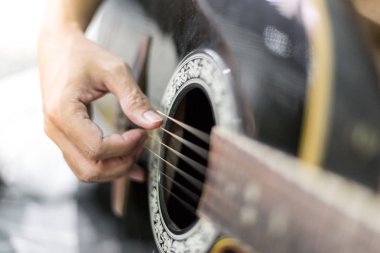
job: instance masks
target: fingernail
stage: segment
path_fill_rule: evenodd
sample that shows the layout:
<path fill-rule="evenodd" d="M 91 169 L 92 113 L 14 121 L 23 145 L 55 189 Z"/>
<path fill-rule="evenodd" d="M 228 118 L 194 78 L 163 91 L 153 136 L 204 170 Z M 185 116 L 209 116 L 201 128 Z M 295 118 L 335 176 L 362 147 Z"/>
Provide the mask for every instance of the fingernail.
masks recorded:
<path fill-rule="evenodd" d="M 156 112 L 155 112 L 151 110 L 152 111 L 148 111 L 143 114 L 144 118 L 151 122 L 152 123 L 158 122 L 163 120 L 162 119 Z"/>

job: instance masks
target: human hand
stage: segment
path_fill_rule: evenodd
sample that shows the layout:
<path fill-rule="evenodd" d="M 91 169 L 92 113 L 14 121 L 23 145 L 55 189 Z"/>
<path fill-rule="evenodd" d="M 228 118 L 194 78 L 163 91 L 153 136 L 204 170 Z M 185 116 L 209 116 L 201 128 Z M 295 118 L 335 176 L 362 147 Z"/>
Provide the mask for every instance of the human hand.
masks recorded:
<path fill-rule="evenodd" d="M 86 39 L 81 30 L 73 28 L 55 33 L 42 33 L 40 40 L 39 53 L 40 76 L 45 120 L 45 132 L 60 148 L 68 164 L 78 178 L 83 181 L 90 182 L 111 180 L 127 173 L 136 172 L 135 161 L 141 152 L 147 132 L 143 129 L 134 129 L 121 134 L 113 134 L 109 136 L 104 136 L 102 131 L 90 118 L 88 110 L 90 103 L 108 92 L 113 93 L 118 99 L 122 109 L 131 121 L 143 128 L 148 129 L 159 127 L 163 121 L 153 110 L 147 98 L 138 87 L 132 76 L 130 71 L 121 60 L 96 44 Z"/>

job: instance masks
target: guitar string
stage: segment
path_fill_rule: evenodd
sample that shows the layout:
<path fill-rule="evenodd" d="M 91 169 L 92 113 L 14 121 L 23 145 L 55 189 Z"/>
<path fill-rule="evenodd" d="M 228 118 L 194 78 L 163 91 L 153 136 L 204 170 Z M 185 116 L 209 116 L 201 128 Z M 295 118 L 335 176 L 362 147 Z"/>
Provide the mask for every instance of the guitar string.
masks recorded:
<path fill-rule="evenodd" d="M 203 176 L 205 173 L 207 168 L 188 157 L 182 154 L 170 147 L 160 141 L 149 135 L 147 136 L 152 140 L 162 145 L 169 150 L 173 152 L 172 154 L 178 155 L 178 156 L 186 162 L 188 162 L 188 165 L 192 166 L 193 162 L 201 166 L 199 171 Z M 160 169 L 160 173 L 173 183 L 180 188 L 182 192 L 183 192 L 194 201 L 195 201 L 199 200 L 200 196 L 189 189 L 185 186 L 172 179 L 171 177 L 166 174 L 161 170 Z"/>
<path fill-rule="evenodd" d="M 194 169 L 203 175 L 206 173 L 207 168 L 198 162 L 182 154 L 178 151 L 170 147 L 159 140 L 155 139 L 150 133 L 147 137 L 163 146 L 179 157 Z M 183 144 L 206 160 L 208 159 L 208 151 L 205 149 L 179 136 L 167 130 L 160 126 L 160 129 L 174 138 Z M 206 139 L 206 137 L 209 142 L 210 136 L 202 131 L 184 123 L 174 119 L 163 113 L 157 110 L 160 114 L 168 118 L 189 131 L 197 136 L 201 136 L 202 139 Z M 159 158 L 162 159 L 162 157 Z"/>
<path fill-rule="evenodd" d="M 204 159 L 207 160 L 208 158 L 208 151 L 205 149 L 183 138 L 173 133 L 162 127 L 160 127 L 160 131 L 161 130 L 168 134 L 178 141 L 183 144 L 196 153 Z"/>
<path fill-rule="evenodd" d="M 204 141 L 209 145 L 210 136 L 200 130 L 172 118 L 165 114 L 160 111 L 157 112 L 159 113 L 183 128 L 200 139 Z M 231 204 L 234 204 L 230 201 L 226 201 L 226 196 L 220 192 L 217 191 L 208 184 L 204 184 L 206 190 L 211 191 L 213 196 L 218 198 L 221 203 L 230 205 L 233 209 L 237 209 L 237 206 Z M 161 127 L 160 129 L 175 138 L 183 144 L 191 148 L 190 149 L 196 152 L 202 149 L 202 148 L 186 140 L 181 137 L 176 135 Z M 178 200 L 180 204 L 184 206 L 189 211 L 196 214 L 196 210 L 187 202 L 167 189 L 166 187 L 162 186 L 164 190 L 168 192 L 171 195 Z M 189 197 L 191 191 L 184 186 L 176 182 L 177 186 L 181 185 L 180 189 Z M 207 151 L 203 149 L 202 151 L 197 153 L 202 153 L 201 156 L 207 158 Z M 215 209 L 216 212 L 218 212 L 217 207 L 213 205 L 208 205 L 207 208 L 211 209 Z M 160 171 L 163 175 L 167 177 L 170 181 L 175 181 L 161 171 Z M 208 170 L 207 174 L 215 174 L 215 171 Z M 225 218 L 220 216 L 219 218 Z"/>
<path fill-rule="evenodd" d="M 166 191 L 172 196 L 178 200 L 179 202 L 180 203 L 186 208 L 193 214 L 196 214 L 196 209 L 190 204 L 186 201 L 184 200 L 174 193 L 161 184 L 161 187 Z"/>
<path fill-rule="evenodd" d="M 191 213 L 195 215 L 197 215 L 196 208 L 193 207 L 193 205 L 189 204 L 189 202 L 180 197 L 174 193 L 162 184 L 162 182 L 160 182 L 160 186 L 170 195 L 172 196 L 179 201 L 180 204 L 184 207 Z M 195 202 L 199 201 L 199 200 L 201 196 L 193 192 L 184 186 L 174 180 L 169 176 L 162 171 L 159 172 L 173 183 L 179 187 L 179 189 L 189 197 Z"/>
<path fill-rule="evenodd" d="M 156 156 L 167 164 L 173 169 L 183 176 L 184 176 L 184 178 L 201 192 L 203 185 L 203 183 L 193 177 L 177 167 L 167 161 L 163 158 L 147 147 L 145 146 L 146 149 L 151 153 Z M 164 189 L 166 191 L 175 198 L 189 211 L 194 214 L 196 214 L 196 210 L 193 207 L 189 208 L 187 207 L 191 206 L 188 202 L 180 197 L 169 190 L 160 182 L 160 187 L 161 185 Z M 193 193 L 190 189 L 183 185 L 177 182 L 176 183 L 182 191 L 186 196 L 192 198 L 200 199 L 200 195 Z M 169 176 L 160 170 L 160 173 L 164 175 L 165 177 L 170 178 Z M 175 180 L 171 179 L 169 179 L 173 182 Z"/>
<path fill-rule="evenodd" d="M 159 110 L 155 110 L 160 114 L 178 125 L 198 138 L 204 142 L 209 145 L 210 141 L 210 135 L 204 132 L 185 123 L 175 119 L 165 114 Z M 144 146 L 148 151 L 160 159 L 184 177 L 185 179 L 199 190 L 201 190 L 204 184 L 189 174 L 179 168 L 175 166 L 153 151 L 148 147 Z M 160 131 L 161 130 L 170 135 L 199 155 L 206 160 L 208 159 L 208 151 L 201 147 L 173 133 L 162 127 L 160 127 Z M 168 149 L 181 158 L 186 162 L 195 169 L 205 175 L 207 168 L 192 159 L 184 155 L 151 136 L 147 136 L 152 140 L 158 143 Z M 177 182 L 161 171 L 159 172 L 172 182 L 178 186 L 181 191 L 194 200 L 195 199 L 199 200 L 200 196 L 194 193 L 189 189 L 185 186 Z M 160 183 L 161 187 L 176 199 L 189 211 L 194 214 L 196 214 L 196 209 L 186 201 L 168 189 Z M 195 163 L 202 166 L 194 166 Z M 199 167 L 197 169 L 193 167 Z"/>
<path fill-rule="evenodd" d="M 158 110 L 157 111 L 158 113 L 175 123 L 180 126 L 184 129 L 191 133 L 198 138 L 207 144 L 211 143 L 210 142 L 210 135 L 202 131 L 185 123 L 175 119 L 169 116 Z"/>
<path fill-rule="evenodd" d="M 203 183 L 194 177 L 183 170 L 177 167 L 165 159 L 145 145 L 144 144 L 144 148 L 152 154 L 161 160 L 165 163 L 171 168 L 180 174 L 190 183 L 200 191 L 202 190 L 202 187 Z"/>
<path fill-rule="evenodd" d="M 155 142 L 160 144 L 175 155 L 192 167 L 193 169 L 197 170 L 200 174 L 205 175 L 207 168 L 198 162 L 191 158 L 187 156 L 182 154 L 178 151 L 172 148 L 159 140 L 158 140 L 150 135 L 148 135 L 148 139 L 149 138 Z"/>
<path fill-rule="evenodd" d="M 207 133 L 201 130 L 187 124 L 168 115 L 161 111 L 162 107 L 162 106 L 158 105 L 161 103 L 156 101 L 151 101 L 151 105 L 152 105 L 155 111 L 167 119 L 168 119 L 180 126 L 195 136 L 202 140 L 206 143 L 209 144 L 210 142 L 210 134 Z M 164 131 L 167 130 L 161 127 L 159 127 Z M 207 159 L 207 154 L 206 157 L 205 159 Z"/>
<path fill-rule="evenodd" d="M 177 185 L 182 192 L 188 197 L 195 201 L 200 199 L 200 195 L 197 194 L 193 192 L 188 188 L 172 179 L 171 177 L 166 174 L 161 170 L 160 169 L 160 173 L 167 178 L 172 182 Z M 188 202 L 171 191 L 164 186 L 163 186 L 162 182 L 160 182 L 160 186 L 162 186 L 165 191 L 169 193 L 168 194 L 173 196 L 174 198 L 178 200 L 180 204 L 186 208 L 190 212 L 196 215 L 196 211 L 193 207 L 189 208 L 189 206 L 191 206 Z M 158 157 L 162 160 L 167 162 L 169 166 L 176 170 L 176 171 L 180 170 L 182 171 L 180 168 L 176 167 L 169 162 L 167 161 L 151 150 L 147 148 L 148 152 L 149 151 L 153 154 Z M 189 183 L 192 183 L 192 180 L 188 180 Z M 200 189 L 199 188 L 197 187 L 199 191 Z M 188 179 L 190 178 L 185 178 Z"/>
<path fill-rule="evenodd" d="M 185 201 L 180 198 L 176 195 L 174 198 L 178 199 L 181 204 L 190 211 L 194 213 L 196 213 L 196 210 L 190 205 Z M 223 195 L 219 192 L 215 192 L 214 196 L 216 195 L 221 201 L 228 204 L 233 204 L 228 201 L 226 201 L 225 196 L 221 196 Z M 215 189 L 207 185 L 205 185 L 207 189 L 208 190 L 215 191 Z M 208 208 L 215 209 L 217 209 L 217 207 L 213 205 L 209 205 Z M 208 169 L 208 173 L 214 174 L 216 173 Z M 170 194 L 170 192 L 168 189 L 164 188 L 165 191 L 169 191 Z M 236 209 L 238 207 L 236 206 L 232 206 Z M 223 218 L 225 217 L 221 217 L 219 218 Z M 165 131 L 164 129 L 161 130 Z M 182 143 L 184 144 L 183 141 Z"/>
<path fill-rule="evenodd" d="M 197 216 L 198 216 L 198 214 L 197 210 L 198 206 L 195 208 L 190 204 L 182 198 L 175 194 L 171 191 L 165 187 L 161 184 L 162 188 L 172 196 L 179 201 L 180 204 L 184 207 L 191 213 Z M 214 195 L 217 196 L 223 204 L 230 204 L 231 208 L 232 206 L 234 210 L 239 211 L 239 206 L 233 205 L 233 203 L 229 201 L 226 201 L 223 197 L 218 194 Z M 208 205 L 207 208 L 210 209 L 214 209 L 210 211 L 215 211 L 216 213 L 220 213 L 220 211 L 216 206 L 212 205 Z M 231 221 L 226 219 L 222 216 L 217 216 L 221 219 L 225 219 L 226 222 Z M 213 191 L 213 189 L 209 189 L 212 191 Z"/>
<path fill-rule="evenodd" d="M 200 197 L 200 195 L 195 193 L 181 184 L 176 181 L 166 174 L 161 170 L 160 169 L 160 174 L 161 174 L 174 184 L 180 188 L 183 193 L 187 194 L 188 198 L 189 197 L 194 201 L 198 201 Z M 159 184 L 162 185 L 162 183 Z"/>
<path fill-rule="evenodd" d="M 227 201 L 226 199 L 226 195 L 221 192 L 217 191 L 209 185 L 205 184 L 206 189 L 204 191 L 207 189 L 207 191 L 211 192 L 212 196 L 217 198 L 218 200 L 217 202 L 222 204 L 222 206 L 226 206 L 226 205 L 233 210 L 238 212 L 239 210 L 239 206 L 234 204 L 232 201 Z M 169 194 L 179 201 L 179 203 L 185 207 L 190 212 L 196 215 L 198 215 L 196 209 L 187 201 L 177 195 L 170 190 L 161 183 L 160 182 L 160 186 Z M 196 201 L 200 199 L 200 195 L 195 194 L 185 187 L 177 182 L 161 171 L 160 170 L 161 174 L 162 174 L 175 184 L 180 187 L 181 190 L 189 197 L 194 201 Z M 220 213 L 219 207 L 218 207 L 214 205 L 207 205 L 207 209 L 212 211 L 213 212 Z M 225 218 L 221 216 L 220 216 L 219 218 Z"/>
<path fill-rule="evenodd" d="M 148 135 L 149 139 L 156 142 L 160 144 L 172 152 L 171 154 L 173 155 L 177 155 L 180 159 L 186 162 L 192 168 L 199 172 L 202 176 L 205 176 L 207 168 L 194 160 L 184 155 L 158 140 Z M 200 190 L 202 183 L 189 174 L 187 173 L 183 170 L 175 166 L 171 163 L 162 157 L 146 146 L 144 147 L 151 153 L 163 161 L 167 164 L 172 168 L 178 172 L 184 174 L 185 179 L 194 186 L 195 186 Z M 194 163 L 195 164 L 200 167 L 193 167 Z"/>
<path fill-rule="evenodd" d="M 148 135 L 148 138 L 158 143 L 166 148 L 179 157 L 189 165 L 203 175 L 205 175 L 207 168 L 202 165 L 194 160 L 182 154 L 181 153 L 165 144 L 161 141 L 156 139 L 150 135 Z M 210 136 L 202 131 L 175 119 L 157 110 L 160 114 L 178 125 L 195 136 L 196 137 L 204 142 L 209 145 L 210 140 Z M 145 146 L 145 149 L 160 159 L 184 177 L 191 185 L 196 187 L 200 192 L 202 188 L 203 183 L 196 179 L 192 176 L 172 164 L 156 153 L 148 147 Z M 168 134 L 183 144 L 206 160 L 208 159 L 208 151 L 205 149 L 175 134 L 167 130 L 160 126 L 160 130 Z M 160 170 L 160 173 L 177 185 L 180 190 L 188 197 L 189 197 L 195 201 L 195 199 L 199 200 L 201 196 L 194 193 L 189 189 L 185 186 L 179 183 L 172 179 L 167 175 Z M 192 213 L 196 214 L 196 210 L 186 201 L 175 194 L 169 190 L 160 183 L 164 190 L 166 191 L 175 198 L 187 209 Z"/>
<path fill-rule="evenodd" d="M 193 192 L 185 186 L 177 182 L 171 178 L 166 174 L 164 172 L 160 171 L 161 174 L 177 185 L 182 192 L 192 199 L 200 199 L 200 196 Z M 207 188 L 207 190 L 213 192 L 211 193 L 215 198 L 215 196 L 219 199 L 218 201 L 224 205 L 226 204 L 230 206 L 234 207 L 232 202 L 228 201 L 226 201 L 225 196 L 226 195 L 221 192 L 215 191 L 212 187 L 206 184 L 203 185 Z M 181 205 L 182 204 L 189 211 L 195 214 L 196 214 L 196 210 L 193 208 L 189 208 L 187 207 L 191 206 L 188 202 L 174 193 L 173 193 L 168 189 L 160 183 L 160 184 L 168 194 L 173 195 L 173 197 L 177 199 Z M 209 169 L 208 174 L 214 174 L 216 173 L 210 170 Z M 158 156 L 157 154 L 153 152 L 154 155 Z M 177 167 L 176 168 L 177 170 L 181 170 Z M 160 159 L 164 160 L 161 156 Z M 208 208 L 212 208 L 209 205 Z M 215 210 L 216 212 L 219 210 Z"/>
<path fill-rule="evenodd" d="M 235 204 L 231 201 L 226 200 L 226 195 L 221 192 L 217 191 L 209 185 L 205 184 L 206 189 L 203 190 L 211 192 L 212 196 L 217 198 L 219 200 L 216 202 L 221 203 L 221 205 L 225 207 L 226 205 L 233 210 L 237 212 L 240 210 L 238 205 L 233 205 Z M 190 212 L 196 215 L 198 215 L 196 209 L 192 206 L 187 201 L 175 194 L 160 183 L 160 184 L 166 192 L 171 195 L 176 199 Z M 190 193 L 192 192 L 177 182 L 176 182 L 167 175 L 162 172 L 161 173 L 174 183 L 178 184 L 178 186 L 182 186 L 184 188 L 180 188 L 186 194 Z M 219 207 L 214 205 L 207 205 L 207 209 L 210 210 L 211 208 L 211 212 L 220 213 Z M 191 196 L 187 195 L 187 197 L 191 197 L 194 201 L 199 200 L 201 196 L 195 194 L 195 193 L 191 193 L 195 195 L 196 196 Z M 224 217 L 222 216 L 218 216 L 219 218 L 224 219 Z"/>

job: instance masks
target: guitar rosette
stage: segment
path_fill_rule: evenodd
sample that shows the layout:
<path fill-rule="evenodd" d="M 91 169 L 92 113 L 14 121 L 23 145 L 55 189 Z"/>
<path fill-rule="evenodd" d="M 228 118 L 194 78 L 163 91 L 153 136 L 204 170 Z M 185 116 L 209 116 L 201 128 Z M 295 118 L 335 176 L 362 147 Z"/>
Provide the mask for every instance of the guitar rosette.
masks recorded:
<path fill-rule="evenodd" d="M 219 125 L 235 131 L 241 131 L 241 121 L 235 96 L 231 71 L 222 60 L 214 51 L 207 50 L 193 52 L 183 59 L 175 71 L 165 91 L 161 104 L 161 110 L 164 114 L 175 118 L 175 113 L 178 108 L 179 103 L 192 89 L 200 89 L 208 99 L 210 108 L 214 117 L 213 124 Z M 206 252 L 211 247 L 219 235 L 219 230 L 205 218 L 196 216 L 196 219 L 188 225 L 179 229 L 176 229 L 167 213 L 167 209 L 161 187 L 163 178 L 162 172 L 164 164 L 163 160 L 156 156 L 152 155 L 150 159 L 149 195 L 150 215 L 152 228 L 156 244 L 160 252 L 168 253 L 171 252 L 185 253 Z M 162 157 L 165 148 L 158 142 L 151 142 L 151 149 Z M 157 130 L 153 134 L 155 139 L 163 140 L 163 131 Z M 169 123 L 167 119 L 164 123 L 164 129 Z M 197 209 L 198 202 L 194 209 Z M 197 103 L 195 98 L 193 103 Z M 175 214 L 181 216 L 181 213 Z"/>

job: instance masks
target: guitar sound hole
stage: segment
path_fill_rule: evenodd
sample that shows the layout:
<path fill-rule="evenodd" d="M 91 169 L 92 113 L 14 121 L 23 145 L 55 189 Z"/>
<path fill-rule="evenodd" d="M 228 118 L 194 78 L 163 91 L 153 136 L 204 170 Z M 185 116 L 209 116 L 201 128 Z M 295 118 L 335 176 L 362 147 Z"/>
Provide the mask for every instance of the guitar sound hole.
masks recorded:
<path fill-rule="evenodd" d="M 182 171 L 186 172 L 189 176 L 187 177 L 176 171 L 170 166 L 166 164 L 162 167 L 161 186 L 161 207 L 166 224 L 170 230 L 176 233 L 180 233 L 192 227 L 198 219 L 195 212 L 198 206 L 205 178 L 205 171 L 200 172 L 173 152 L 164 147 L 164 155 L 165 159 Z M 176 119 L 204 132 L 210 134 L 212 128 L 215 123 L 213 111 L 209 100 L 204 91 L 200 88 L 196 87 L 183 92 L 177 98 L 178 100 L 174 105 L 170 114 Z M 203 158 L 191 149 L 168 134 L 164 134 L 163 140 L 166 145 L 178 151 L 183 155 L 207 168 L 207 159 Z M 199 146 L 208 151 L 209 145 L 173 122 L 169 121 L 165 128 L 172 133 L 185 139 L 190 142 Z"/>

